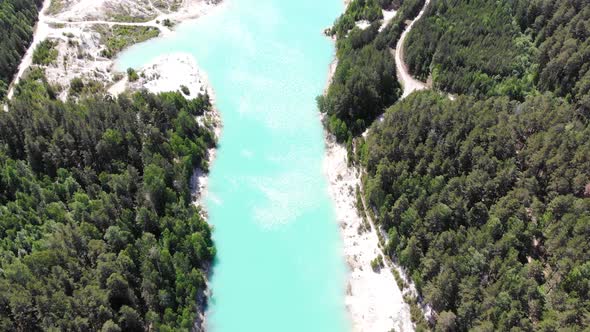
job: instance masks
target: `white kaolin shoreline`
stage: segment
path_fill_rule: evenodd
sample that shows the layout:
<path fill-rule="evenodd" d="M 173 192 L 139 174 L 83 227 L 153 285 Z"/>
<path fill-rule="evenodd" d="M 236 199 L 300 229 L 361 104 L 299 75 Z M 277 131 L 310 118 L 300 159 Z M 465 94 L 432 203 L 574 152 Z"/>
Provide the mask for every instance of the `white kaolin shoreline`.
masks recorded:
<path fill-rule="evenodd" d="M 334 202 L 337 220 L 343 241 L 343 252 L 349 271 L 349 275 L 345 300 L 346 307 L 349 312 L 352 322 L 353 332 L 386 332 L 391 330 L 400 331 L 413 331 L 414 327 L 410 317 L 410 308 L 404 301 L 402 292 L 399 288 L 388 265 L 374 272 L 371 266 L 371 261 L 382 254 L 376 230 L 372 227 L 366 228 L 357 208 L 356 189 L 360 185 L 360 178 L 358 170 L 348 166 L 346 148 L 334 141 L 330 136 L 326 136 L 326 156 L 324 164 L 324 169 L 329 181 L 329 193 Z"/>
<path fill-rule="evenodd" d="M 335 141 L 333 135 L 325 132 L 326 152 L 324 163 L 324 171 L 329 181 L 329 193 L 334 203 L 337 221 L 343 241 L 343 252 L 349 271 L 345 302 L 351 318 L 353 331 L 360 332 L 414 331 L 415 327 L 411 319 L 410 307 L 404 300 L 404 293 L 417 294 L 401 267 L 397 266 L 388 259 L 384 259 L 384 267 L 374 272 L 370 262 L 379 256 L 386 257 L 380 248 L 376 227 L 367 215 L 366 223 L 361 216 L 365 211 L 359 211 L 357 204 L 356 190 L 361 187 L 360 170 L 348 165 L 347 149 Z M 418 15 L 406 28 L 400 37 L 395 50 L 390 51 L 395 58 L 397 75 L 403 88 L 402 99 L 415 91 L 427 89 L 428 85 L 413 78 L 403 60 L 403 45 L 407 35 L 414 25 L 423 15 L 430 0 L 426 0 L 424 6 Z M 403 291 L 399 288 L 392 271 L 395 268 L 410 288 Z M 336 57 L 329 67 L 328 84 L 330 84 L 337 66 Z M 382 28 L 394 17 L 395 12 L 384 12 L 384 20 Z M 351 0 L 345 0 L 346 7 Z"/>
<path fill-rule="evenodd" d="M 375 272 L 371 266 L 371 261 L 383 254 L 379 246 L 379 240 L 375 228 L 370 226 L 367 228 L 357 208 L 356 189 L 361 187 L 359 170 L 348 165 L 347 152 L 345 147 L 335 141 L 334 136 L 325 131 L 326 153 L 323 166 L 325 175 L 329 181 L 328 191 L 334 205 L 335 213 L 343 245 L 343 253 L 349 272 L 346 288 L 345 303 L 351 322 L 353 331 L 362 332 L 415 331 L 411 320 L 410 307 L 404 302 L 403 295 L 396 282 L 392 272 L 387 262 L 384 267 Z M 327 85 L 330 85 L 338 63 L 336 56 L 330 65 L 328 74 Z M 385 21 L 392 20 L 390 14 Z"/>

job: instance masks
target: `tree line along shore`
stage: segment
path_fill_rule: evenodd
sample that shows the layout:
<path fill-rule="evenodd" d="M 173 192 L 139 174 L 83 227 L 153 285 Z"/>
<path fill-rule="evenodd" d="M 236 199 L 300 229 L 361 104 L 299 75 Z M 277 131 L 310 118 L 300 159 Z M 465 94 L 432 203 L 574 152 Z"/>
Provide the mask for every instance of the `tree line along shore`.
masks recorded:
<path fill-rule="evenodd" d="M 350 164 L 362 172 L 358 206 L 377 224 L 385 259 L 400 265 L 415 286 L 418 297 L 408 297 L 417 330 L 456 331 L 557 331 L 561 329 L 581 331 L 590 326 L 590 151 L 588 61 L 587 48 L 590 8 L 583 0 L 555 1 L 432 0 L 406 39 L 403 58 L 414 77 L 432 82 L 433 91 L 416 92 L 400 102 L 402 91 L 392 53 L 408 21 L 417 15 L 425 0 L 354 0 L 329 31 L 336 38 L 338 65 L 326 95 L 318 98 L 319 110 L 325 114 L 326 128 L 347 148 Z M 189 179 L 195 167 L 207 168 L 207 150 L 216 144 L 211 128 L 194 120 L 212 107 L 206 94 L 189 101 L 179 92 L 157 94 L 139 92 L 115 98 L 88 81 L 70 85 L 68 101 L 60 100 L 60 92 L 39 69 L 31 70 L 18 86 L 7 112 L 0 114 L 0 237 L 0 325 L 2 330 L 162 330 L 192 329 L 197 313 L 195 299 L 204 291 L 206 271 L 215 253 L 209 227 L 191 200 Z M 41 1 L 5 0 L 0 5 L 3 33 L 0 50 L 0 96 L 4 96 L 31 41 Z M 54 58 L 53 45 L 44 42 L 35 57 L 40 66 Z M 382 28 L 383 9 L 398 11 L 395 17 Z M 418 303 L 430 305 L 434 315 L 426 319 Z M 408 287 L 402 278 L 396 278 L 401 289 Z M 368 27 L 358 27 L 358 21 L 369 21 Z"/>
<path fill-rule="evenodd" d="M 318 98 L 319 109 L 326 115 L 325 126 L 348 150 L 350 163 L 362 171 L 361 192 L 367 208 L 381 231 L 381 244 L 389 259 L 401 266 L 417 289 L 418 299 L 407 299 L 414 307 L 417 302 L 431 306 L 433 314 L 428 321 L 417 308 L 413 312 L 417 330 L 457 331 L 556 331 L 562 329 L 581 331 L 590 326 L 590 254 L 587 239 L 590 234 L 590 139 L 587 73 L 588 65 L 587 48 L 590 7 L 583 1 L 498 1 L 433 0 L 427 7 L 423 18 L 415 24 L 403 46 L 405 63 L 415 77 L 432 82 L 433 91 L 417 92 L 399 102 L 403 89 L 395 76 L 395 63 L 387 48 L 394 48 L 404 27 L 417 13 L 424 1 L 392 1 L 359 0 L 351 2 L 346 11 L 329 32 L 336 36 L 338 65 L 326 95 Z M 380 29 L 381 9 L 393 8 L 399 12 L 385 29 Z M 355 23 L 362 20 L 370 22 L 362 27 Z"/>
<path fill-rule="evenodd" d="M 62 330 L 97 331 L 192 330 L 199 322 L 206 299 L 206 278 L 215 253 L 210 228 L 200 207 L 194 204 L 194 193 L 190 181 L 195 169 L 208 170 L 209 150 L 216 145 L 215 126 L 207 118 L 213 107 L 206 91 L 191 91 L 184 85 L 180 91 L 154 94 L 144 90 L 113 96 L 107 92 L 105 82 L 77 76 L 65 87 L 47 78 L 45 72 L 56 57 L 56 44 L 51 40 L 43 40 L 34 50 L 31 67 L 15 87 L 13 98 L 4 100 L 7 109 L 0 116 L 0 331 Z M 5 32 L 0 51 L 0 92 L 3 99 L 33 38 L 34 28 L 42 2 L 6 0 L 0 4 L 0 28 Z M 117 51 L 126 46 L 114 40 L 112 46 Z M 124 26 L 122 36 L 132 36 Z M 138 41 L 132 38 L 126 45 Z"/>

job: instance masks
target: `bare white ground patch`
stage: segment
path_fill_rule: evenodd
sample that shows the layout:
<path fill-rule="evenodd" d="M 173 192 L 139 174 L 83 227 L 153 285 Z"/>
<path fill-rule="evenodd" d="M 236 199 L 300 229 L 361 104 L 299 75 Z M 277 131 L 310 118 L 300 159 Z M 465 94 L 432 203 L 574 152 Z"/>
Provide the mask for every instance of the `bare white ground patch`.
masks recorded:
<path fill-rule="evenodd" d="M 359 216 L 356 204 L 355 188 L 361 183 L 356 170 L 347 166 L 347 153 L 344 147 L 328 139 L 324 169 L 329 181 L 329 192 L 335 205 L 336 216 L 343 240 L 344 248 L 344 255 L 350 272 L 346 298 L 346 306 L 350 313 L 354 331 L 363 332 L 386 332 L 391 330 L 400 331 L 413 331 L 414 329 L 410 316 L 410 308 L 404 301 L 403 296 L 388 265 L 378 271 L 374 271 L 371 266 L 371 261 L 382 253 L 378 246 L 377 232 L 371 227 L 361 231 L 364 227 L 362 218 Z"/>
<path fill-rule="evenodd" d="M 163 20 L 167 18 L 180 21 L 201 16 L 212 6 L 220 2 L 218 0 L 54 0 L 50 12 L 55 18 L 66 21 L 97 20 L 122 21 L 147 21 L 158 18 Z"/>
<path fill-rule="evenodd" d="M 395 10 L 382 10 L 383 16 L 384 17 L 382 23 L 382 24 L 379 29 L 379 31 L 382 31 L 389 23 L 395 16 L 397 13 L 397 11 Z"/>

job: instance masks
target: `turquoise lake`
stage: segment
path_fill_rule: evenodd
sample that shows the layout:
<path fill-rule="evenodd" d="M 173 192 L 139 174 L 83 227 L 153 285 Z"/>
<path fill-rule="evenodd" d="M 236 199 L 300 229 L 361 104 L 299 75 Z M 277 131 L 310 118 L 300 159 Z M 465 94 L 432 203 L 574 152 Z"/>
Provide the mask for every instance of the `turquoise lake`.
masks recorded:
<path fill-rule="evenodd" d="M 140 67 L 161 55 L 177 52 L 190 52 L 206 73 L 215 92 L 216 104 L 222 115 L 223 131 L 216 159 L 212 165 L 205 205 L 214 229 L 214 238 L 218 254 L 210 281 L 212 292 L 207 315 L 208 331 L 243 331 L 247 332 L 286 331 L 349 331 L 350 323 L 344 303 L 346 271 L 341 249 L 341 240 L 322 167 L 324 155 L 324 139 L 315 100 L 326 86 L 328 67 L 334 56 L 334 44 L 321 33 L 343 10 L 342 0 L 226 0 L 223 7 L 195 21 L 179 25 L 175 34 L 134 46 L 123 54 L 118 61 L 118 68 Z"/>

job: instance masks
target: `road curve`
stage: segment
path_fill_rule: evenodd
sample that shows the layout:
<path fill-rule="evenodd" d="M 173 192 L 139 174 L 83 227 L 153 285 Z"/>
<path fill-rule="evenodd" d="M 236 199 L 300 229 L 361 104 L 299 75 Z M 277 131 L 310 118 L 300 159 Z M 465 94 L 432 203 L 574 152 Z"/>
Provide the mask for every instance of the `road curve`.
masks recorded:
<path fill-rule="evenodd" d="M 162 34 L 172 33 L 170 29 L 161 23 L 168 15 L 163 15 L 149 22 L 122 22 L 98 20 L 90 21 L 66 21 L 53 18 L 44 14 L 49 7 L 52 0 L 44 0 L 42 7 L 39 12 L 39 17 L 36 26 L 32 42 L 22 59 L 17 72 L 10 85 L 7 94 L 7 99 L 11 100 L 14 94 L 14 89 L 20 80 L 26 69 L 30 67 L 32 63 L 32 59 L 34 51 L 39 44 L 47 38 L 53 29 L 49 24 L 76 25 L 91 25 L 98 24 L 107 25 L 111 27 L 116 25 L 125 26 L 136 26 L 153 27 L 159 29 Z M 4 105 L 4 110 L 7 111 L 7 105 Z"/>
<path fill-rule="evenodd" d="M 427 84 L 412 77 L 404 60 L 403 59 L 404 52 L 403 47 L 407 35 L 414 25 L 423 15 L 430 1 L 431 0 L 425 0 L 424 6 L 416 17 L 406 28 L 401 35 L 395 50 L 390 50 L 394 56 L 396 65 L 397 77 L 403 88 L 402 100 L 410 94 L 415 91 L 427 89 Z"/>

